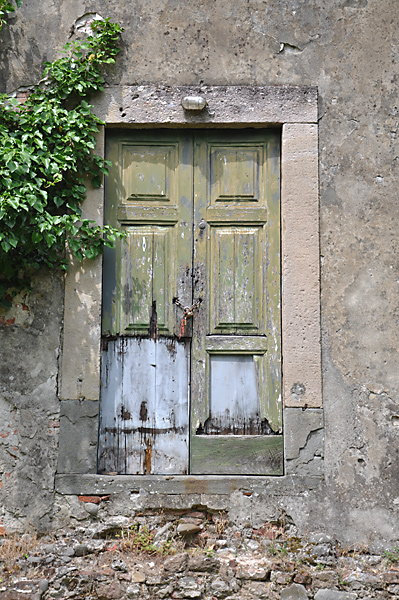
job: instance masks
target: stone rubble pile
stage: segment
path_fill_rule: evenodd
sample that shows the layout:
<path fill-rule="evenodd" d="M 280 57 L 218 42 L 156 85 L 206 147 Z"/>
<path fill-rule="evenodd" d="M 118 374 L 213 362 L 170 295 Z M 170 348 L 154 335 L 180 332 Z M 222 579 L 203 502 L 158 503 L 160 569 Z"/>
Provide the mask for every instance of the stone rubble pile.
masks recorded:
<path fill-rule="evenodd" d="M 90 526 L 64 529 L 36 540 L 34 535 L 24 534 L 23 543 L 17 538 L 3 538 L 0 542 L 0 600 L 150 600 L 154 599 L 251 600 L 260 599 L 283 600 L 366 600 L 399 598 L 399 548 L 380 555 L 370 553 L 367 548 L 343 548 L 325 534 L 314 534 L 307 539 L 298 538 L 292 525 L 275 522 L 254 530 L 248 523 L 242 527 L 231 525 L 223 514 L 212 514 L 199 510 L 187 512 L 142 514 L 131 517 L 112 517 L 100 522 L 94 516 Z"/>

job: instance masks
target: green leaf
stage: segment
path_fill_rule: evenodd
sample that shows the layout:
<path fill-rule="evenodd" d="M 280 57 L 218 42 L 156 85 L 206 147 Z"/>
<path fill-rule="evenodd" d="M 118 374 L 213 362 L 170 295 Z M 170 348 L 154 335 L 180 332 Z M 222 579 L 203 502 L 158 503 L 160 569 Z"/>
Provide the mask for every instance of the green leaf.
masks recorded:
<path fill-rule="evenodd" d="M 44 236 L 40 233 L 36 231 L 32 233 L 32 241 L 36 244 L 37 244 L 42 241 L 43 237 Z"/>

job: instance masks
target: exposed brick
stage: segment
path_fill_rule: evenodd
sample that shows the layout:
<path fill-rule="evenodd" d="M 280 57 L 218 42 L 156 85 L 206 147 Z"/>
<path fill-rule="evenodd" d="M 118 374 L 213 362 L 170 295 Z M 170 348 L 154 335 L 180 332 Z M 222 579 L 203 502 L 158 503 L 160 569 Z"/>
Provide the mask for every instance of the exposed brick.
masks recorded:
<path fill-rule="evenodd" d="M 30 92 L 28 91 L 18 91 L 16 95 L 16 96 L 18 100 L 21 104 L 24 104 L 29 97 L 30 96 Z"/>
<path fill-rule="evenodd" d="M 186 514 L 185 512 L 184 517 L 189 518 L 199 519 L 203 520 L 206 519 L 206 516 L 204 512 L 196 511 L 192 511 L 187 513 Z"/>
<path fill-rule="evenodd" d="M 99 496 L 79 496 L 79 501 L 86 503 L 88 503 L 99 504 L 101 501 L 101 497 Z"/>
<path fill-rule="evenodd" d="M 11 319 L 7 319 L 3 316 L 0 316 L 0 324 L 3 325 L 7 326 L 12 325 L 15 323 L 15 317 L 9 318 Z"/>
<path fill-rule="evenodd" d="M 1 525 L 0 526 L 0 536 L 4 536 L 6 533 L 6 531 L 5 526 Z"/>

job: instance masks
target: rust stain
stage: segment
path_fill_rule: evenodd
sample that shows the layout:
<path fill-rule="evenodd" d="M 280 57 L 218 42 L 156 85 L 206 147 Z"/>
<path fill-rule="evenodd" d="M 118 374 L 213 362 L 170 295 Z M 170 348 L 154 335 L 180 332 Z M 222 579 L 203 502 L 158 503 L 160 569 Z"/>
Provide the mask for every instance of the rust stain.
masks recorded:
<path fill-rule="evenodd" d="M 147 448 L 146 446 L 143 468 L 143 474 L 151 474 L 151 462 L 153 451 L 152 447 L 151 442 L 150 440 L 146 440 Z"/>
<path fill-rule="evenodd" d="M 101 350 L 105 351 L 106 353 L 108 350 L 108 344 L 111 342 L 116 342 L 119 338 L 119 336 L 109 335 L 105 335 L 107 336 L 103 336 L 101 340 Z"/>
<path fill-rule="evenodd" d="M 176 347 L 176 340 L 173 338 L 166 338 L 165 341 L 165 345 L 168 351 L 171 355 L 174 358 L 177 352 Z"/>
<path fill-rule="evenodd" d="M 205 494 L 209 492 L 209 486 L 208 481 L 204 480 L 199 480 L 192 478 L 188 479 L 184 479 L 183 482 L 186 494 Z"/>

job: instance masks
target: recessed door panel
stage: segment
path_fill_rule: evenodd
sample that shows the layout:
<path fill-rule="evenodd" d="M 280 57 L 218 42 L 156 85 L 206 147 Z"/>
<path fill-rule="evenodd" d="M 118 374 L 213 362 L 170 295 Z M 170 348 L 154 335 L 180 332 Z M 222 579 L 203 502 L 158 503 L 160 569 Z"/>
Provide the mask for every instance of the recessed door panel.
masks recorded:
<path fill-rule="evenodd" d="M 262 166 L 262 162 L 263 146 L 251 147 L 246 144 L 240 145 L 226 145 L 222 146 L 210 144 L 209 148 L 210 162 L 210 171 L 211 203 L 220 202 L 255 202 L 259 201 L 260 178 Z"/>
<path fill-rule="evenodd" d="M 211 312 L 211 331 L 215 333 L 221 332 L 228 333 L 264 333 L 262 318 L 262 309 L 263 299 L 260 291 L 262 287 L 262 230 L 258 228 L 241 228 L 234 226 L 228 227 L 210 227 L 210 280 L 209 284 Z"/>
<path fill-rule="evenodd" d="M 122 143 L 122 175 L 124 195 L 122 203 L 148 201 L 161 203 L 173 201 L 175 194 L 175 179 L 177 172 L 177 156 L 178 146 L 174 144 L 162 145 L 148 143 L 144 145 L 138 143 L 134 144 Z"/>
<path fill-rule="evenodd" d="M 173 306 L 168 302 L 168 298 L 173 297 L 175 270 L 174 236 L 175 232 L 173 227 L 126 227 L 127 238 L 121 244 L 119 277 L 123 284 L 119 286 L 120 296 L 117 301 L 120 313 L 120 332 L 148 333 L 150 320 L 156 317 L 158 331 L 173 335 Z"/>

